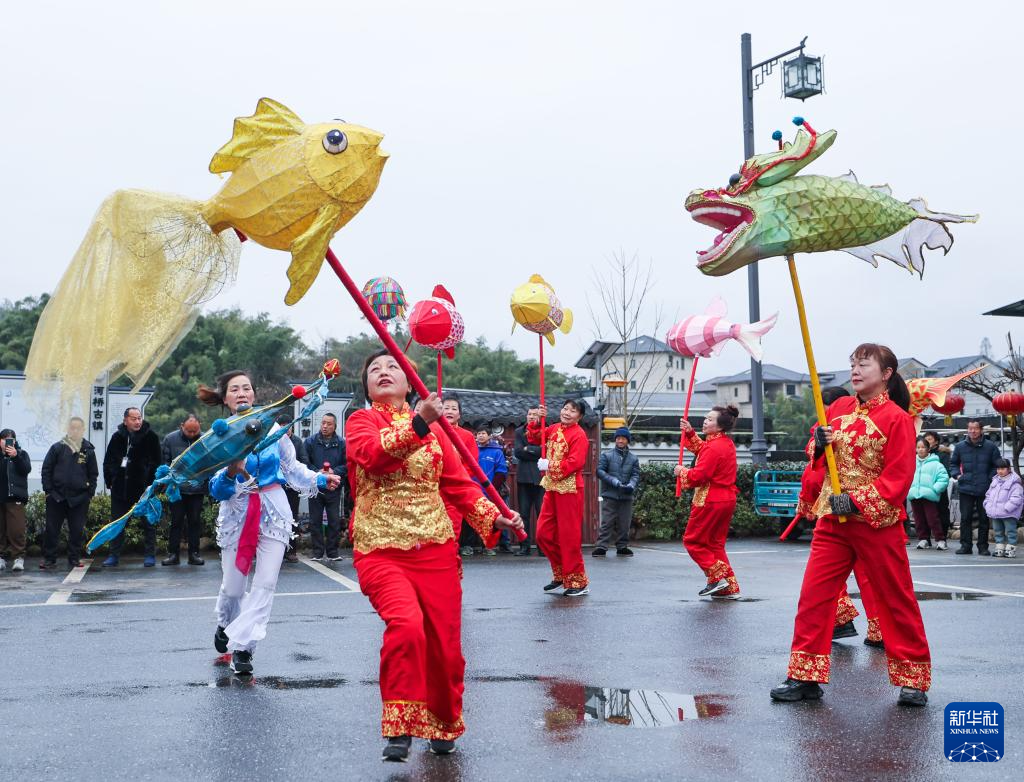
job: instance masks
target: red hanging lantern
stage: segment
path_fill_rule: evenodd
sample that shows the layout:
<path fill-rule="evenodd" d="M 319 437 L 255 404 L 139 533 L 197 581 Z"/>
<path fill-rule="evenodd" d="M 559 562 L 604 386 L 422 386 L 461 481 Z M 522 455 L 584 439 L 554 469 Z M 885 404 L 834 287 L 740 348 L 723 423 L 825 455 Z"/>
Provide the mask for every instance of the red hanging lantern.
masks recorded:
<path fill-rule="evenodd" d="M 1012 427 L 1015 426 L 1015 420 L 1016 416 L 1024 412 L 1024 394 L 1013 392 L 1000 393 L 992 399 L 992 405 L 995 410 L 1006 417 L 1008 425 Z"/>
<path fill-rule="evenodd" d="M 953 421 L 952 416 L 960 413 L 965 409 L 966 401 L 963 396 L 953 393 L 947 393 L 943 405 L 932 405 L 933 409 L 937 412 L 944 414 L 944 423 L 947 427 L 952 425 Z"/>

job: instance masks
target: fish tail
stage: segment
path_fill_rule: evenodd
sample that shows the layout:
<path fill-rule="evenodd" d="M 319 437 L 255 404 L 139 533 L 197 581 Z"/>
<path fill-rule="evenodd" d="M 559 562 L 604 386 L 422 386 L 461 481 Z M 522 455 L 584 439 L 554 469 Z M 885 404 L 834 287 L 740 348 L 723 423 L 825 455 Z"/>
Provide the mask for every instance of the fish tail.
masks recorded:
<path fill-rule="evenodd" d="M 130 510 L 119 518 L 110 522 L 101 528 L 89 541 L 86 545 L 86 551 L 90 554 L 103 545 L 117 537 L 124 529 L 128 521 L 132 514 L 132 510 Z"/>
<path fill-rule="evenodd" d="M 202 203 L 177 196 L 134 190 L 116 191 L 103 202 L 38 322 L 26 367 L 27 385 L 41 392 L 52 381 L 59 381 L 62 419 L 77 401 L 86 410 L 90 387 L 103 374 L 129 374 L 138 390 L 192 326 L 202 305 L 235 279 L 241 244 L 232 230 L 216 234 L 202 216 Z M 28 396 L 50 397 L 45 392 Z"/>
<path fill-rule="evenodd" d="M 776 313 L 770 317 L 754 323 L 741 326 L 735 338 L 756 361 L 762 361 L 763 353 L 759 339 L 776 325 L 778 314 Z"/>
<path fill-rule="evenodd" d="M 559 330 L 564 334 L 568 334 L 573 324 L 573 314 L 571 309 L 566 308 L 562 310 L 563 314 L 562 320 L 559 326 Z"/>

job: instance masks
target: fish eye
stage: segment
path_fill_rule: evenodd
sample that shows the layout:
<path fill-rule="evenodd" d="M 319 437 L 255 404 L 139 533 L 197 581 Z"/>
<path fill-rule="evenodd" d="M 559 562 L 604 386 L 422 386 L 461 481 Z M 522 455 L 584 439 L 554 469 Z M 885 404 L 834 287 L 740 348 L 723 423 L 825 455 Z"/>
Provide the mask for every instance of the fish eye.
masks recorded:
<path fill-rule="evenodd" d="M 333 129 L 325 135 L 323 142 L 324 149 L 331 154 L 338 154 L 345 151 L 348 145 L 348 141 L 346 135 L 341 131 L 337 129 Z"/>
<path fill-rule="evenodd" d="M 740 174 L 735 173 L 730 176 L 729 181 L 729 187 L 733 187 L 738 184 L 741 178 Z"/>

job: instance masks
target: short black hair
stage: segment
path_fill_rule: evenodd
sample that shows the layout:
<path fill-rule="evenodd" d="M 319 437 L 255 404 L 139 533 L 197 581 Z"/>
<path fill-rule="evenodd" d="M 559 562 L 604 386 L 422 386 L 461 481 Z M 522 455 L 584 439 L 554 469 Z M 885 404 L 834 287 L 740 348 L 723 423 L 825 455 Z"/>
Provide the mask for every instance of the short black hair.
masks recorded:
<path fill-rule="evenodd" d="M 489 434 L 491 434 L 490 426 L 488 422 L 479 422 L 473 429 L 474 433 L 486 432 Z"/>
<path fill-rule="evenodd" d="M 365 399 L 367 402 L 371 402 L 368 391 L 368 370 L 372 362 L 378 358 L 392 355 L 388 349 L 382 348 L 370 354 L 364 362 L 361 374 L 361 381 Z M 411 403 L 415 395 L 411 379 L 406 376 L 409 383 L 409 390 L 406 396 L 406 402 Z M 418 369 L 416 362 L 406 356 L 415 373 Z"/>
<path fill-rule="evenodd" d="M 130 406 L 125 409 L 123 414 L 123 418 L 127 418 L 130 412 L 134 410 L 139 412 L 140 416 L 142 416 L 142 411 L 140 407 L 134 406 Z"/>
<path fill-rule="evenodd" d="M 1003 458 L 999 458 L 995 460 L 994 465 L 997 469 L 1000 468 L 1011 468 L 1011 463 L 1007 459 Z"/>
<path fill-rule="evenodd" d="M 977 424 L 980 428 L 984 429 L 984 425 L 982 421 L 976 418 L 972 418 L 967 421 L 966 427 L 972 424 Z"/>
<path fill-rule="evenodd" d="M 569 405 L 573 407 L 579 414 L 581 418 L 585 416 L 587 412 L 587 406 L 585 401 L 580 398 L 572 398 L 574 399 L 569 399 L 561 406 Z"/>
<path fill-rule="evenodd" d="M 286 411 L 281 413 L 275 418 L 275 422 L 282 427 L 287 427 L 291 425 L 294 420 L 294 416 Z"/>
<path fill-rule="evenodd" d="M 334 421 L 336 426 L 337 424 L 337 417 L 333 412 L 327 411 L 322 414 L 321 418 L 328 417 L 332 418 Z"/>
<path fill-rule="evenodd" d="M 451 401 L 457 404 L 460 416 L 462 413 L 461 398 L 457 393 L 451 392 L 444 392 L 441 397 L 442 403 Z"/>

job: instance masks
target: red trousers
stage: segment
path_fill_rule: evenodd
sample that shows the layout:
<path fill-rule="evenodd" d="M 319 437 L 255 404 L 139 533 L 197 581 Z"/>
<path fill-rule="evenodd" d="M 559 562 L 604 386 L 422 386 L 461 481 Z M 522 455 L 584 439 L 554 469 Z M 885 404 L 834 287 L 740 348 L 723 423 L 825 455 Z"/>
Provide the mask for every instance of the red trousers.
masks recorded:
<path fill-rule="evenodd" d="M 380 688 L 383 702 L 382 733 L 384 737 L 410 735 L 430 739 L 454 740 L 464 732 L 462 709 L 465 664 L 461 649 L 461 607 L 462 593 L 456 542 L 452 540 L 443 544 L 430 544 L 408 551 L 390 548 L 376 550 L 368 554 L 355 553 L 354 562 L 361 589 L 386 625 L 381 649 Z"/>
<path fill-rule="evenodd" d="M 554 581 L 561 581 L 566 588 L 582 588 L 588 584 L 582 553 L 582 522 L 584 498 L 582 494 L 561 494 L 550 490 L 545 492 L 537 522 L 536 542 L 550 562 Z"/>
<path fill-rule="evenodd" d="M 799 600 L 788 672 L 789 678 L 825 683 L 829 681 L 830 653 L 836 606 L 836 599 L 855 564 L 862 566 L 875 596 L 885 595 L 885 599 L 874 599 L 879 625 L 884 638 L 891 684 L 928 690 L 931 682 L 930 655 L 920 610 L 914 594 L 902 523 L 877 530 L 863 522 L 853 520 L 843 523 L 824 517 L 817 523 Z"/>
<path fill-rule="evenodd" d="M 708 502 L 702 506 L 693 506 L 683 537 L 683 543 L 688 553 L 696 564 L 703 570 L 710 584 L 725 578 L 729 583 L 730 588 L 720 594 L 738 594 L 740 590 L 726 553 L 725 545 L 736 502 L 730 501 Z"/>
<path fill-rule="evenodd" d="M 868 622 L 867 639 L 873 641 L 883 640 L 878 622 L 878 611 L 874 595 L 864 565 L 858 560 L 853 567 L 853 572 L 856 579 L 861 599 Z M 838 626 L 855 619 L 859 614 L 844 584 L 837 603 L 835 623 Z"/>

